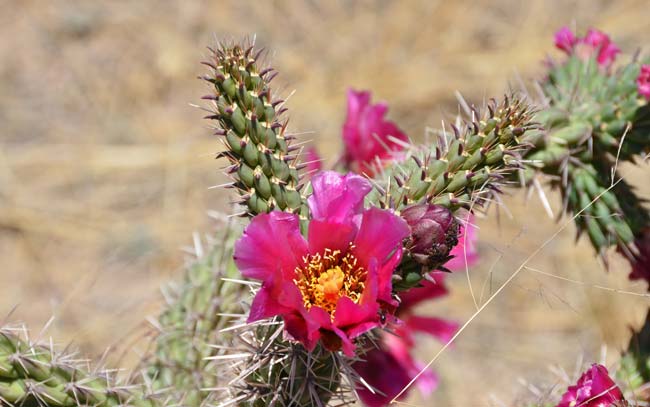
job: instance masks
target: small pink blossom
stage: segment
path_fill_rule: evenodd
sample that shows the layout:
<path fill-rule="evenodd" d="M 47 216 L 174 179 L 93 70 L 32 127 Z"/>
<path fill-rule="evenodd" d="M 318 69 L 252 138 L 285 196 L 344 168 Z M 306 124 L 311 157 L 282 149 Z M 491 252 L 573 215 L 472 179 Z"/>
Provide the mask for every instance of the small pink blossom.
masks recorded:
<path fill-rule="evenodd" d="M 343 157 L 344 164 L 351 170 L 355 172 L 372 176 L 377 166 L 377 162 L 394 159 L 396 153 L 404 149 L 403 144 L 398 141 L 407 141 L 407 136 L 391 121 L 383 119 L 388 110 L 388 105 L 383 102 L 375 104 L 370 103 L 371 93 L 363 91 L 359 92 L 350 89 L 347 94 L 347 116 L 343 128 L 343 140 L 345 149 Z"/>
<path fill-rule="evenodd" d="M 604 366 L 597 364 L 593 364 L 579 379 L 575 385 L 568 387 L 559 404 L 555 407 L 599 407 L 622 406 L 625 400 L 620 389 L 610 377 L 607 370 Z"/>
<path fill-rule="evenodd" d="M 603 32 L 596 29 L 589 29 L 584 37 L 578 39 L 568 27 L 563 27 L 555 33 L 555 46 L 569 55 L 576 55 L 583 59 L 588 59 L 595 56 L 598 64 L 602 67 L 606 68 L 612 65 L 621 49 L 612 41 L 608 35 Z"/>
<path fill-rule="evenodd" d="M 311 351 L 320 340 L 325 347 L 333 351 L 341 349 L 351 357 L 354 353 L 354 338 L 382 324 L 381 308 L 395 307 L 396 303 L 392 296 L 392 273 L 401 260 L 402 242 L 409 234 L 408 225 L 399 217 L 388 211 L 375 208 L 363 209 L 363 200 L 372 187 L 367 179 L 355 174 L 342 175 L 328 170 L 315 175 L 312 180 L 313 192 L 308 201 L 312 217 L 309 223 L 307 240 L 300 234 L 300 223 L 297 215 L 276 211 L 255 216 L 235 245 L 234 260 L 244 277 L 263 281 L 252 303 L 248 321 L 251 322 L 279 315 L 283 318 L 286 333 Z"/>
<path fill-rule="evenodd" d="M 357 389 L 360 398 L 365 405 L 371 407 L 384 407 L 405 388 L 424 368 L 425 364 L 412 357 L 412 351 L 415 346 L 415 333 L 422 333 L 432 336 L 443 342 L 448 342 L 458 329 L 458 324 L 440 318 L 419 316 L 413 314 L 413 307 L 423 301 L 435 299 L 446 295 L 448 291 L 444 285 L 444 278 L 442 273 L 433 273 L 435 282 L 425 281 L 422 287 L 414 288 L 400 294 L 401 301 L 396 314 L 397 319 L 391 324 L 392 334 L 382 333 L 380 347 L 373 349 L 363 356 L 363 361 L 355 363 L 353 367 L 367 383 L 377 390 L 374 393 L 364 387 Z M 437 388 L 438 378 L 432 370 L 424 370 L 415 383 L 424 397 L 428 396 Z M 406 397 L 406 391 L 400 398 Z"/>
<path fill-rule="evenodd" d="M 645 64 L 641 66 L 640 73 L 637 79 L 638 93 L 642 96 L 649 100 L 650 100 L 650 65 Z"/>
<path fill-rule="evenodd" d="M 573 32 L 569 28 L 565 26 L 563 27 L 555 33 L 555 45 L 558 49 L 562 50 L 567 53 L 571 53 L 574 47 L 577 42 L 577 40 Z"/>

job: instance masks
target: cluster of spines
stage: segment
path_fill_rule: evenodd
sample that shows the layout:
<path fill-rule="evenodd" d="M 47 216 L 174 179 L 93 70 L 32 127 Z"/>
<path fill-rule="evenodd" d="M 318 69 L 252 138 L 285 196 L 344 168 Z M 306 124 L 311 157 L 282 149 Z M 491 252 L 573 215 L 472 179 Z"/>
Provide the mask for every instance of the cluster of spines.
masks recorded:
<path fill-rule="evenodd" d="M 232 262 L 232 247 L 239 230 L 228 222 L 216 235 L 207 252 L 201 256 L 203 247 L 195 248 L 197 257 L 185 270 L 182 283 L 169 287 L 165 296 L 167 303 L 165 308 L 155 323 L 155 350 L 150 358 L 143 363 L 147 368 L 147 373 L 155 389 L 166 389 L 187 406 L 200 406 L 212 399 L 213 395 L 208 389 L 218 387 L 226 375 L 221 372 L 217 372 L 210 359 L 224 352 L 217 345 L 227 345 L 233 336 L 221 331 L 234 319 L 230 315 L 237 315 L 242 312 L 242 297 L 249 294 L 247 286 L 228 280 L 238 278 L 238 273 Z"/>
<path fill-rule="evenodd" d="M 75 359 L 74 355 L 59 353 L 50 345 L 35 343 L 29 339 L 24 328 L 13 329 L 5 327 L 0 330 L 0 405 L 17 406 L 39 406 L 43 407 L 54 406 L 60 407 L 71 406 L 131 406 L 140 407 L 173 406 L 171 402 L 156 394 L 144 385 L 131 382 L 119 383 L 113 378 L 118 372 L 110 371 L 93 371 L 81 361 Z"/>
<path fill-rule="evenodd" d="M 630 259 L 634 259 L 635 248 L 633 244 L 636 233 L 650 225 L 650 220 L 642 201 L 626 183 L 619 178 L 615 170 L 621 161 L 635 162 L 648 148 L 650 140 L 650 108 L 639 96 L 636 90 L 636 79 L 641 66 L 636 60 L 611 73 L 598 67 L 594 60 L 584 61 L 576 57 L 571 57 L 563 64 L 553 66 L 548 77 L 540 86 L 544 94 L 546 107 L 537 114 L 536 118 L 545 128 L 544 136 L 528 140 L 535 146 L 525 158 L 529 166 L 523 173 L 524 183 L 528 183 L 540 172 L 551 176 L 551 184 L 561 190 L 564 200 L 564 211 L 572 215 L 581 214 L 575 218 L 579 234 L 586 231 L 594 248 L 606 262 L 606 252 L 609 247 L 615 246 Z"/>
<path fill-rule="evenodd" d="M 584 61 L 574 56 L 561 65 L 553 66 L 548 77 L 540 86 L 544 94 L 548 107 L 538 116 L 548 129 L 559 129 L 559 134 L 554 134 L 551 143 L 566 147 L 565 154 L 574 153 L 576 149 L 596 156 L 607 155 L 628 161 L 634 161 L 639 154 L 648 150 L 650 127 L 650 109 L 637 92 L 636 78 L 639 74 L 641 63 L 633 61 L 612 72 L 599 68 L 594 60 Z"/>
<path fill-rule="evenodd" d="M 356 374 L 350 365 L 350 360 L 338 353 L 325 350 L 318 346 L 308 353 L 302 345 L 286 341 L 282 336 L 282 324 L 275 320 L 252 325 L 241 324 L 238 329 L 237 338 L 230 353 L 238 356 L 232 367 L 236 375 L 226 386 L 218 405 L 223 407 L 231 405 L 246 407 L 259 407 L 274 406 L 278 407 L 309 406 L 324 407 L 333 402 L 340 406 L 354 404 L 353 382 L 357 381 Z"/>
<path fill-rule="evenodd" d="M 521 166 L 520 159 L 523 153 L 529 148 L 529 144 L 521 141 L 523 136 L 530 132 L 537 132 L 538 126 L 532 120 L 533 112 L 523 100 L 513 96 L 506 96 L 500 104 L 493 99 L 487 105 L 485 116 L 481 118 L 480 112 L 472 108 L 472 120 L 463 124 L 462 129 L 452 124 L 453 135 L 443 131 L 433 148 L 414 148 L 408 152 L 407 158 L 392 165 L 378 178 L 389 178 L 388 184 L 380 187 L 382 193 L 378 202 L 381 206 L 399 210 L 414 203 L 427 202 L 441 205 L 453 210 L 463 207 L 469 208 L 472 203 L 480 205 L 494 192 L 501 192 L 500 187 L 509 174 Z"/>
<path fill-rule="evenodd" d="M 300 192 L 302 186 L 299 172 L 304 166 L 298 159 L 300 146 L 290 144 L 294 137 L 287 133 L 288 121 L 281 118 L 286 110 L 283 100 L 274 100 L 270 83 L 277 73 L 271 68 L 261 68 L 259 61 L 263 50 L 255 50 L 252 44 L 246 47 L 235 44 L 223 44 L 211 50 L 211 59 L 203 63 L 211 68 L 211 73 L 201 78 L 210 82 L 213 92 L 203 98 L 212 101 L 211 112 L 206 118 L 216 121 L 217 125 L 215 134 L 223 137 L 225 148 L 217 157 L 226 157 L 231 164 L 225 169 L 235 182 L 229 184 L 240 192 L 239 202 L 247 207 L 249 214 L 268 212 L 275 208 L 299 214 L 303 208 L 303 198 Z"/>
<path fill-rule="evenodd" d="M 650 223 L 650 219 L 647 212 L 643 207 L 643 203 L 634 193 L 631 187 L 621 178 L 617 178 L 617 173 L 612 174 L 615 178 L 608 183 L 607 178 L 603 178 L 603 168 L 599 171 L 596 165 L 585 164 L 578 166 L 571 165 L 567 166 L 566 185 L 560 189 L 565 195 L 565 210 L 580 214 L 576 219 L 578 234 L 586 231 L 593 246 L 599 250 L 602 258 L 607 259 L 605 249 L 611 246 L 618 246 L 626 256 L 632 259 L 634 255 L 634 244 L 636 232 Z M 618 197 L 625 197 L 621 201 Z"/>

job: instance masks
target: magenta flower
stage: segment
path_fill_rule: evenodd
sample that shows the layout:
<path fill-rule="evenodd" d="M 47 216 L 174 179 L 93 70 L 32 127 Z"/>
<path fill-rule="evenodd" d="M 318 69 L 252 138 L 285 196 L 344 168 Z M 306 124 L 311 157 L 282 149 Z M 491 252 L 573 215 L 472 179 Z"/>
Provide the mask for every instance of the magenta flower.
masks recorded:
<path fill-rule="evenodd" d="M 640 233 L 635 240 L 635 245 L 638 251 L 630 260 L 632 267 L 632 271 L 629 277 L 632 280 L 638 280 L 642 279 L 650 283 L 650 229 L 646 229 Z"/>
<path fill-rule="evenodd" d="M 640 73 L 637 79 L 638 93 L 642 96 L 649 100 L 650 100 L 650 65 L 645 64 L 641 66 Z"/>
<path fill-rule="evenodd" d="M 478 261 L 478 251 L 477 247 L 478 237 L 477 228 L 474 224 L 474 216 L 470 214 L 465 225 L 460 227 L 460 236 L 458 240 L 458 244 L 451 250 L 450 255 L 454 257 L 443 265 L 444 267 L 450 270 L 465 270 L 465 268 L 474 264 Z"/>
<path fill-rule="evenodd" d="M 312 181 L 313 193 L 308 200 L 312 217 L 309 223 L 307 240 L 301 235 L 298 215 L 276 211 L 255 216 L 235 246 L 234 259 L 242 274 L 246 277 L 262 281 L 262 286 L 256 295 L 251 306 L 249 322 L 280 315 L 283 319 L 287 334 L 311 351 L 320 340 L 327 349 L 334 350 L 342 349 L 348 355 L 354 355 L 354 338 L 382 324 L 381 308 L 396 305 L 391 296 L 392 286 L 391 281 L 392 273 L 401 260 L 402 242 L 409 234 L 408 226 L 401 218 L 388 211 L 375 208 L 363 209 L 364 196 L 372 189 L 370 183 L 362 177 L 354 174 L 342 175 L 328 170 L 315 175 Z"/>
<path fill-rule="evenodd" d="M 573 32 L 569 28 L 565 26 L 563 27 L 555 33 L 555 46 L 559 49 L 569 54 L 573 51 L 573 49 L 577 42 L 577 40 Z"/>
<path fill-rule="evenodd" d="M 434 273 L 435 284 L 426 280 L 422 287 L 414 288 L 400 294 L 402 300 L 397 310 L 395 323 L 391 324 L 392 333 L 382 333 L 380 347 L 373 349 L 363 356 L 364 360 L 354 364 L 354 368 L 366 382 L 376 390 L 374 393 L 364 387 L 357 389 L 360 398 L 364 404 L 370 407 L 378 407 L 385 406 L 405 388 L 407 384 L 421 372 L 425 364 L 413 358 L 411 353 L 415 345 L 415 333 L 422 333 L 430 335 L 444 342 L 449 341 L 458 329 L 458 324 L 440 318 L 419 316 L 413 314 L 413 307 L 424 301 L 438 298 L 448 293 L 443 280 L 443 273 Z M 423 395 L 427 396 L 436 389 L 439 380 L 432 370 L 425 370 L 418 378 L 415 383 Z M 407 396 L 407 391 L 402 396 Z"/>
<path fill-rule="evenodd" d="M 377 164 L 394 158 L 396 153 L 404 149 L 403 145 L 399 141 L 407 141 L 407 136 L 391 121 L 386 121 L 384 118 L 389 106 L 383 102 L 372 105 L 370 101 L 371 96 L 370 92 L 359 92 L 349 89 L 347 95 L 347 117 L 343 127 L 343 138 L 345 150 L 343 158 L 344 164 L 351 170 L 357 173 L 364 173 L 371 176 L 374 174 Z"/>
<path fill-rule="evenodd" d="M 316 148 L 314 147 L 309 147 L 304 154 L 304 162 L 306 165 L 306 169 L 309 176 L 313 176 L 318 172 L 322 170 L 322 160 Z"/>
<path fill-rule="evenodd" d="M 599 65 L 607 67 L 613 63 L 620 50 L 616 44 L 612 42 L 607 34 L 595 29 L 589 29 L 585 37 L 580 42 L 591 47 L 597 54 L 596 58 Z"/>
<path fill-rule="evenodd" d="M 623 405 L 625 401 L 621 391 L 610 377 L 607 370 L 604 366 L 597 364 L 593 364 L 590 369 L 585 372 L 574 386 L 569 386 L 566 393 L 564 393 L 560 402 L 556 407 L 606 407 Z"/>
<path fill-rule="evenodd" d="M 555 46 L 569 55 L 576 55 L 584 60 L 595 56 L 598 63 L 601 67 L 607 68 L 614 62 L 617 55 L 620 51 L 619 47 L 613 42 L 607 34 L 595 29 L 589 29 L 586 35 L 578 39 L 568 27 L 562 27 L 555 35 Z"/>

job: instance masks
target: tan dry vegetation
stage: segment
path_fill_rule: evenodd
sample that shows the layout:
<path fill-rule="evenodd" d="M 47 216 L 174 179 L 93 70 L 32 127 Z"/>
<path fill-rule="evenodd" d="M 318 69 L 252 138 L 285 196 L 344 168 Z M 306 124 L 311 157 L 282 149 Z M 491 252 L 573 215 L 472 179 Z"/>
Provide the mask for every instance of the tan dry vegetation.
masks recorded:
<path fill-rule="evenodd" d="M 220 146 L 201 120 L 202 112 L 189 106 L 208 90 L 195 76 L 205 71 L 198 63 L 214 39 L 256 34 L 258 42 L 270 48 L 273 65 L 281 72 L 276 85 L 286 94 L 296 89 L 289 103 L 293 130 L 305 131 L 332 160 L 338 148 L 347 86 L 374 90 L 376 98 L 390 101 L 392 117 L 415 139 L 457 111 L 454 91 L 459 90 L 472 102 L 502 94 L 512 79 L 539 76 L 544 53 L 553 53 L 552 34 L 560 25 L 575 22 L 580 29 L 595 25 L 609 32 L 628 54 L 648 42 L 650 14 L 646 1 L 503 1 L 454 2 L 432 1 L 347 1 L 319 2 L 279 1 L 159 2 L 7 1 L 0 2 L 0 252 L 0 313 L 4 315 L 17 306 L 8 321 L 23 321 L 38 329 L 54 314 L 50 333 L 62 342 L 72 341 L 91 354 L 99 354 L 107 347 L 127 348 L 131 361 L 142 348 L 130 349 L 129 338 L 138 338 L 144 318 L 159 309 L 159 285 L 178 277 L 184 256 L 179 249 L 190 242 L 192 231 L 211 232 L 207 210 L 227 210 L 228 191 L 207 188 L 225 181 L 212 157 Z M 601 342 L 607 345 L 611 357 L 626 344 L 629 325 L 640 323 L 649 298 L 620 293 L 611 289 L 644 292 L 644 285 L 628 283 L 626 262 L 614 257 L 612 271 L 607 275 L 585 241 L 573 246 L 574 228 L 570 225 L 529 264 L 536 269 L 577 281 L 569 282 L 526 270 L 468 327 L 455 346 L 434 363 L 443 381 L 433 400 L 440 405 L 488 405 L 490 393 L 506 403 L 521 391 L 516 379 L 549 380 L 548 365 L 557 364 L 570 368 L 580 355 L 598 359 Z M 471 283 L 477 298 L 486 280 L 482 301 L 519 266 L 520 262 L 557 229 L 534 197 L 527 204 L 521 191 L 505 199 L 511 215 L 479 220 L 482 263 L 471 271 Z M 452 277 L 453 296 L 430 307 L 427 311 L 465 321 L 476 310 L 463 272 Z M 643 185 L 649 168 L 626 171 L 633 183 Z M 423 340 L 421 357 L 430 358 L 440 346 Z M 549 195 L 557 211 L 557 195 Z"/>

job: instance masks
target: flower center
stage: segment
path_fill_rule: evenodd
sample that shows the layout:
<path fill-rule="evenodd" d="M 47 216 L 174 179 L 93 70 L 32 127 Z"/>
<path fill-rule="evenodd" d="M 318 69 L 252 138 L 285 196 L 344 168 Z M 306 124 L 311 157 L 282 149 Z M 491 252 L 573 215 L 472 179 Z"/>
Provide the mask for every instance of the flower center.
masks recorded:
<path fill-rule="evenodd" d="M 300 290 L 302 295 L 305 307 L 309 309 L 313 306 L 318 306 L 330 314 L 333 319 L 338 300 L 343 296 L 350 298 L 353 302 L 358 303 L 364 290 L 367 273 L 365 269 L 358 265 L 358 260 L 349 250 L 344 254 L 338 250 L 325 249 L 323 254 L 308 255 L 303 258 L 305 266 L 296 268 L 296 277 L 294 281 Z"/>

